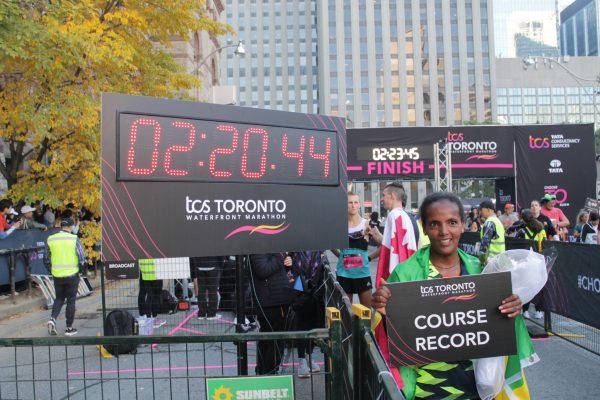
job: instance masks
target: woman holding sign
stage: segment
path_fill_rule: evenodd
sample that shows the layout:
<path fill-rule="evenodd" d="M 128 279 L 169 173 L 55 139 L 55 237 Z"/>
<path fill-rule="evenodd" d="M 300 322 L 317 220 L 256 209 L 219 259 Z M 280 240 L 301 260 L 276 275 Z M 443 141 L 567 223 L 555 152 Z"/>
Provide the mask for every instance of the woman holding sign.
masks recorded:
<path fill-rule="evenodd" d="M 464 213 L 462 204 L 459 198 L 451 193 L 439 192 L 427 196 L 421 205 L 420 212 L 425 233 L 429 237 L 431 244 L 419 250 L 409 259 L 397 266 L 386 282 L 405 282 L 441 278 L 448 278 L 481 273 L 482 268 L 477 258 L 471 256 L 458 249 L 460 236 L 464 229 Z M 425 365 L 405 366 L 393 371 L 406 399 L 422 398 L 439 399 L 450 397 L 454 399 L 466 399 L 479 398 L 477 390 L 473 364 L 470 360 L 448 363 L 439 362 Z M 506 358 L 505 383 L 497 399 L 529 399 L 529 393 L 521 368 L 521 360 L 535 360 L 534 351 L 521 315 L 521 301 L 518 296 L 513 294 L 502 301 L 498 309 L 509 318 L 515 318 L 518 354 Z M 372 305 L 380 314 L 385 315 L 386 306 L 391 295 L 390 290 L 381 282 L 382 286 L 373 294 Z"/>

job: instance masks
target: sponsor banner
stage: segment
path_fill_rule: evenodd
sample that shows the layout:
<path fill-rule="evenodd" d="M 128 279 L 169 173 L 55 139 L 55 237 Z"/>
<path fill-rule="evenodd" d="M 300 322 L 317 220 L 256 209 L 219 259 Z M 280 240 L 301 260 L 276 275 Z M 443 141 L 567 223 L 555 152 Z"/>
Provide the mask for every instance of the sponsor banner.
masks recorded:
<path fill-rule="evenodd" d="M 447 140 L 451 147 L 452 169 L 453 178 L 514 176 L 514 156 L 512 132 L 514 128 L 509 126 L 459 126 L 455 127 L 422 127 L 348 129 L 348 175 L 350 179 L 357 180 L 434 179 L 434 164 L 433 145 L 441 140 Z"/>
<path fill-rule="evenodd" d="M 293 377 L 289 375 L 282 376 L 241 377 L 227 378 L 206 378 L 206 387 L 207 399 L 225 399 L 230 400 L 261 399 L 270 400 L 274 399 L 293 400 L 294 396 Z"/>
<path fill-rule="evenodd" d="M 507 178 L 505 179 L 496 179 L 495 184 L 496 204 L 498 209 L 502 211 L 504 210 L 504 206 L 508 203 L 515 205 L 515 178 Z"/>
<path fill-rule="evenodd" d="M 528 208 L 531 201 L 535 199 L 540 200 L 547 192 L 556 196 L 556 207 L 560 208 L 570 221 L 572 227 L 576 222 L 576 216 L 587 197 L 593 198 L 595 194 L 596 176 L 594 134 L 593 124 L 583 124 L 581 125 L 534 125 L 518 127 L 518 132 L 515 136 L 517 167 L 518 208 Z"/>
<path fill-rule="evenodd" d="M 544 247 L 553 247 L 557 250 L 558 256 L 554 265 L 549 273 L 548 282 L 545 287 L 544 292 L 545 305 L 548 310 L 594 327 L 600 329 L 600 270 L 596 267 L 600 256 L 600 246 L 576 243 L 550 242 L 544 242 Z"/>
<path fill-rule="evenodd" d="M 387 307 L 387 330 L 390 343 L 391 361 L 393 366 L 419 365 L 437 362 L 463 360 L 503 355 L 511 355 L 516 353 L 516 343 L 514 321 L 501 314 L 498 308 L 502 301 L 512 293 L 510 272 L 467 276 L 454 278 L 387 284 L 392 294 Z"/>
<path fill-rule="evenodd" d="M 342 119 L 331 117 L 104 93 L 102 107 L 102 259 L 106 261 L 248 254 L 341 248 L 347 245 L 345 128 Z"/>
<path fill-rule="evenodd" d="M 139 267 L 137 261 L 113 261 L 107 262 L 104 266 L 106 279 L 112 280 L 123 279 L 139 279 Z"/>
<path fill-rule="evenodd" d="M 598 200 L 590 198 L 587 198 L 585 201 L 583 209 L 584 209 L 589 212 L 590 211 L 600 212 L 599 211 L 599 207 Z"/>

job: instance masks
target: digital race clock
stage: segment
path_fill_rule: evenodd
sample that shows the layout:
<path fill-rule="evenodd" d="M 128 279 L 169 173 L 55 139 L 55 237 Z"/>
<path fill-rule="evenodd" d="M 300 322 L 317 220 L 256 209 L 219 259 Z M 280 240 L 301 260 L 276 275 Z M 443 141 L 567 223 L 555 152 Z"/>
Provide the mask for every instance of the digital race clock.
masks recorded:
<path fill-rule="evenodd" d="M 118 180 L 129 181 L 172 181 L 266 183 L 316 185 L 339 185 L 337 131 L 313 129 L 302 129 L 279 126 L 255 125 L 225 121 L 146 115 L 122 112 L 118 116 Z"/>

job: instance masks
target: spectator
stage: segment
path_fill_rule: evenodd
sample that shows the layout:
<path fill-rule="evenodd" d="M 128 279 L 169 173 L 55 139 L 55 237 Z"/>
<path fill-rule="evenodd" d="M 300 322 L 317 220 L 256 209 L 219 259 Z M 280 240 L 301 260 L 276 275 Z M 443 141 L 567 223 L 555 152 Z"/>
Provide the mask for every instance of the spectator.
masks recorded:
<path fill-rule="evenodd" d="M 4 239 L 10 235 L 13 231 L 21 226 L 21 221 L 17 221 L 12 225 L 8 223 L 6 218 L 8 214 L 17 215 L 17 214 L 11 206 L 12 202 L 7 199 L 2 199 L 0 202 L 0 239 Z"/>
<path fill-rule="evenodd" d="M 43 216 L 44 212 L 44 207 L 42 202 L 38 200 L 34 202 L 34 211 L 32 216 L 34 221 L 40 223 L 40 224 L 44 224 L 44 220 Z"/>
<path fill-rule="evenodd" d="M 67 302 L 66 315 L 66 327 L 65 336 L 72 336 L 78 333 L 77 329 L 73 328 L 73 324 L 75 315 L 75 305 L 79 282 L 79 273 L 85 262 L 85 258 L 83 248 L 76 235 L 72 234 L 71 231 L 74 225 L 74 221 L 70 213 L 64 213 L 61 217 L 61 231 L 48 237 L 45 248 L 44 255 L 44 264 L 50 271 L 53 277 L 56 296 L 53 305 L 50 319 L 47 324 L 49 335 L 57 335 L 56 320 L 60 312 L 65 301 Z"/>
<path fill-rule="evenodd" d="M 156 267 L 154 259 L 141 259 L 138 261 L 140 271 L 138 301 L 138 311 L 140 316 L 145 316 L 153 319 L 153 328 L 159 328 L 167 323 L 166 321 L 157 317 L 160 307 L 161 294 L 163 286 L 163 281 L 156 278 Z"/>
<path fill-rule="evenodd" d="M 546 234 L 547 238 L 551 240 L 558 240 L 557 232 L 552 222 L 548 217 L 541 213 L 541 206 L 539 200 L 534 200 L 530 202 L 532 214 L 537 220 L 541 222 L 544 227 Z"/>
<path fill-rule="evenodd" d="M 477 208 L 473 208 L 469 213 L 469 215 L 466 222 L 466 229 L 464 230 L 471 232 L 479 232 L 481 227 L 481 223 L 479 214 L 479 210 Z"/>
<path fill-rule="evenodd" d="M 576 242 L 581 242 L 581 233 L 584 225 L 588 222 L 589 218 L 589 213 L 587 210 L 583 210 L 578 214 L 577 219 L 577 223 L 574 228 L 573 234 Z"/>
<path fill-rule="evenodd" d="M 485 221 L 480 234 L 481 239 L 480 258 L 483 266 L 489 257 L 494 257 L 505 251 L 505 231 L 504 226 L 496 216 L 494 204 L 489 200 L 485 200 L 480 205 L 480 214 Z"/>
<path fill-rule="evenodd" d="M 53 208 L 50 206 L 46 206 L 46 210 L 43 216 L 44 220 L 44 224 L 49 228 L 53 227 L 55 222 L 55 216 Z"/>
<path fill-rule="evenodd" d="M 503 214 L 501 214 L 499 218 L 505 228 L 505 229 L 509 227 L 519 220 L 517 215 L 514 211 L 514 207 L 512 204 L 508 203 L 504 205 L 504 210 Z"/>
<path fill-rule="evenodd" d="M 581 242 L 589 244 L 598 244 L 597 234 L 598 236 L 598 226 L 600 218 L 598 212 L 592 211 L 589 216 L 589 221 L 583 226 L 581 236 Z"/>
<path fill-rule="evenodd" d="M 47 230 L 46 225 L 39 223 L 34 220 L 33 215 L 35 208 L 31 207 L 32 206 L 25 205 L 20 210 L 22 218 L 21 220 L 22 222 L 20 229 L 36 229 Z"/>
<path fill-rule="evenodd" d="M 258 319 L 261 332 L 276 332 L 285 331 L 289 307 L 296 295 L 295 291 L 292 289 L 293 275 L 290 269 L 293 264 L 292 257 L 286 253 L 250 255 L 250 269 L 255 297 L 257 301 Z M 278 374 L 279 369 L 284 349 L 284 342 L 280 340 L 266 341 L 262 340 L 257 342 L 256 369 L 256 375 Z"/>
<path fill-rule="evenodd" d="M 570 222 L 559 207 L 555 207 L 556 203 L 556 196 L 552 194 L 547 193 L 540 201 L 541 209 L 541 213 L 547 216 L 558 231 L 558 234 L 561 240 L 565 240 L 567 233 L 567 229 L 570 224 Z"/>
<path fill-rule="evenodd" d="M 220 318 L 221 314 L 217 314 L 219 281 L 220 273 L 223 268 L 225 261 L 225 257 L 215 256 L 213 257 L 196 257 L 190 258 L 191 266 L 193 272 L 194 288 L 198 291 L 194 294 L 197 298 L 198 310 L 198 319 L 203 319 L 212 320 Z"/>
<path fill-rule="evenodd" d="M 294 287 L 299 289 L 300 293 L 293 302 L 292 307 L 295 314 L 295 329 L 305 331 L 323 327 L 325 306 L 324 301 L 324 265 L 325 255 L 320 251 L 306 251 L 294 253 L 292 271 L 295 277 L 295 284 L 299 281 L 300 285 L 294 285 Z M 296 340 L 299 361 L 298 372 L 298 378 L 309 378 L 311 373 L 320 372 L 320 367 L 314 361 L 310 359 L 314 345 L 313 341 L 309 340 Z M 307 354 L 310 360 L 305 359 Z"/>
<path fill-rule="evenodd" d="M 547 239 L 546 233 L 543 226 L 541 222 L 537 220 L 530 209 L 524 209 L 521 214 L 523 222 L 522 227 L 517 233 L 516 237 L 525 239 L 530 240 L 534 240 L 538 241 Z"/>
<path fill-rule="evenodd" d="M 518 232 L 516 237 L 540 242 L 547 239 L 546 232 L 542 223 L 536 218 L 530 209 L 523 209 L 521 215 L 523 222 L 522 227 Z M 544 316 L 545 303 L 544 296 L 544 292 L 542 289 L 529 303 L 523 304 L 523 316 L 526 318 L 530 318 L 529 308 L 532 303 L 534 306 L 534 317 L 541 320 Z"/>

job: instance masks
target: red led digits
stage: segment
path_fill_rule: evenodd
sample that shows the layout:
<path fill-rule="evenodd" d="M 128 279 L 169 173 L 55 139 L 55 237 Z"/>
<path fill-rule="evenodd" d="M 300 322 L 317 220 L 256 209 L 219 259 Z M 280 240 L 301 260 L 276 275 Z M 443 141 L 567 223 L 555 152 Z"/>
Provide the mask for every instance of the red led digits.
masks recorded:
<path fill-rule="evenodd" d="M 315 153 L 315 137 L 311 135 L 309 142 L 309 154 L 311 158 L 324 161 L 324 167 L 323 169 L 324 177 L 329 177 L 330 163 L 329 158 L 331 151 L 331 139 L 326 137 L 325 146 L 325 153 Z"/>
<path fill-rule="evenodd" d="M 161 134 L 161 127 L 159 122 L 155 119 L 141 118 L 133 122 L 130 129 L 130 147 L 128 151 L 127 166 L 130 173 L 134 175 L 149 175 L 155 173 L 158 163 L 158 152 L 159 154 L 158 146 L 160 142 Z M 136 151 L 135 147 L 137 140 L 139 126 L 150 126 L 154 127 L 153 144 L 151 159 L 151 163 L 149 168 L 135 168 L 135 155 Z"/>
<path fill-rule="evenodd" d="M 299 176 L 303 176 L 304 162 L 305 140 L 304 135 L 301 135 L 300 138 L 299 148 L 298 152 L 292 152 L 288 151 L 288 135 L 284 133 L 282 141 L 282 153 L 285 157 L 290 158 L 296 158 L 298 161 L 298 167 L 297 171 Z"/>
<path fill-rule="evenodd" d="M 240 170 L 243 176 L 247 178 L 251 178 L 256 179 L 261 178 L 265 174 L 266 168 L 266 161 L 267 159 L 266 154 L 268 147 L 268 132 L 261 128 L 247 128 L 244 134 L 243 141 L 243 152 L 241 160 L 241 166 Z M 258 172 L 250 172 L 247 170 L 248 158 L 248 151 L 250 136 L 252 134 L 262 135 L 261 152 L 259 163 L 260 163 Z"/>
<path fill-rule="evenodd" d="M 215 148 L 211 153 L 209 161 L 209 170 L 212 175 L 218 177 L 228 177 L 232 176 L 232 172 L 223 170 L 216 170 L 216 159 L 219 154 L 225 155 L 229 155 L 234 153 L 237 148 L 238 142 L 238 130 L 234 127 L 230 125 L 219 125 L 215 128 L 219 131 L 224 132 L 232 132 L 232 145 L 228 148 Z"/>
<path fill-rule="evenodd" d="M 164 164 L 164 168 L 166 173 L 172 176 L 185 176 L 188 174 L 188 170 L 176 169 L 172 169 L 171 166 L 172 153 L 177 152 L 189 152 L 193 148 L 195 141 L 195 129 L 192 123 L 186 122 L 176 121 L 171 124 L 175 127 L 180 128 L 186 128 L 189 130 L 188 141 L 188 146 L 176 145 L 170 146 L 166 151 L 165 155 Z"/>

